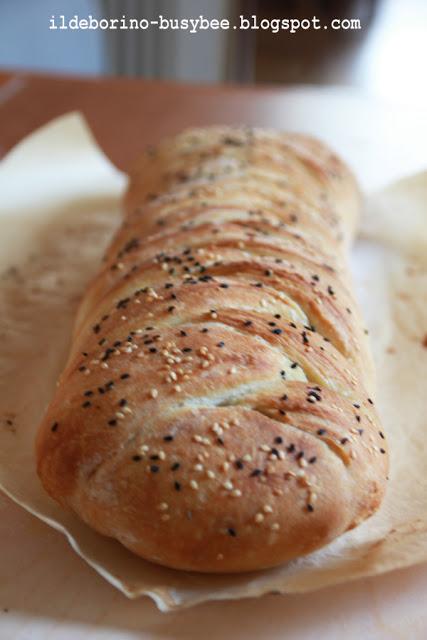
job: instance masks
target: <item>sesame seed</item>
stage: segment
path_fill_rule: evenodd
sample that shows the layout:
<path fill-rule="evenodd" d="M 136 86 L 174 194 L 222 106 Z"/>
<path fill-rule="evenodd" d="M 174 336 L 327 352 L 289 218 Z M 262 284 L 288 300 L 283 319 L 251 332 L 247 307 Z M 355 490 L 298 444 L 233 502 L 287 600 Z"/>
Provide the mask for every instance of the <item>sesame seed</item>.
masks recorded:
<path fill-rule="evenodd" d="M 167 503 L 163 502 L 157 506 L 157 509 L 160 511 L 167 511 L 169 509 L 169 505 Z"/>
<path fill-rule="evenodd" d="M 198 490 L 199 486 L 197 481 L 193 479 L 193 480 L 190 481 L 190 487 L 194 490 Z"/>
<path fill-rule="evenodd" d="M 257 513 L 255 516 L 255 522 L 258 524 L 263 522 L 264 520 L 264 515 L 261 513 Z"/>
<path fill-rule="evenodd" d="M 152 389 L 150 392 L 150 394 L 153 399 L 157 398 L 158 394 L 158 390 L 156 389 Z"/>
<path fill-rule="evenodd" d="M 263 509 L 264 513 L 271 513 L 273 512 L 273 508 L 269 505 L 264 505 Z"/>

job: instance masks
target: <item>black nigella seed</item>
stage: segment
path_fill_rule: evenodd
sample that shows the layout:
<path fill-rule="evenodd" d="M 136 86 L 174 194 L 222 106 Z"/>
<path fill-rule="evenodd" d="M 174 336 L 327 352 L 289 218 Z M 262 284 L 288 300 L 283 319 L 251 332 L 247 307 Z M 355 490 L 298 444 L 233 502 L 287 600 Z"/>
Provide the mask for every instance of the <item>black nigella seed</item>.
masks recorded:
<path fill-rule="evenodd" d="M 240 470 L 244 468 L 244 464 L 241 460 L 237 459 L 239 460 L 236 460 L 235 464 L 236 468 Z"/>
<path fill-rule="evenodd" d="M 261 469 L 257 468 L 250 473 L 250 477 L 256 477 L 260 475 L 261 475 L 262 472 Z"/>
<path fill-rule="evenodd" d="M 122 407 L 123 407 L 127 405 L 127 400 L 124 398 L 122 398 L 119 402 L 119 406 Z"/>
<path fill-rule="evenodd" d="M 82 408 L 89 408 L 91 406 L 91 402 L 90 401 L 86 401 L 82 404 Z"/>
<path fill-rule="evenodd" d="M 130 374 L 129 373 L 125 373 L 121 375 L 120 378 L 120 379 L 124 380 L 129 378 L 130 376 Z"/>
<path fill-rule="evenodd" d="M 382 431 L 380 431 L 378 432 L 381 438 L 384 439 L 385 439 L 385 437 Z"/>
<path fill-rule="evenodd" d="M 171 435 L 167 435 L 163 437 L 163 439 L 165 442 L 169 442 L 173 441 L 174 437 Z"/>
<path fill-rule="evenodd" d="M 58 426 L 58 422 L 54 422 L 51 427 L 51 431 L 53 432 L 57 431 L 59 424 Z"/>
<path fill-rule="evenodd" d="M 282 332 L 282 330 L 278 328 L 274 329 L 272 331 L 273 334 L 280 335 Z"/>
<path fill-rule="evenodd" d="M 180 467 L 180 463 L 178 462 L 176 462 L 172 464 L 171 469 L 173 471 L 175 471 L 179 469 Z"/>
<path fill-rule="evenodd" d="M 314 508 L 312 504 L 307 504 L 307 509 L 309 512 L 313 512 L 314 510 Z"/>
<path fill-rule="evenodd" d="M 380 450 L 381 454 L 385 454 L 387 452 L 382 448 L 380 448 Z"/>
<path fill-rule="evenodd" d="M 236 533 L 235 529 L 230 527 L 230 528 L 227 529 L 227 533 L 232 537 L 236 537 L 237 533 Z"/>
<path fill-rule="evenodd" d="M 142 458 L 142 456 L 137 454 L 135 455 L 133 455 L 132 458 L 133 461 L 140 461 Z"/>
<path fill-rule="evenodd" d="M 174 482 L 174 487 L 176 491 L 180 491 L 181 489 L 181 485 L 178 481 Z"/>
<path fill-rule="evenodd" d="M 288 453 L 291 453 L 295 451 L 295 446 L 294 444 L 290 444 L 287 448 L 288 449 L 286 449 Z"/>
<path fill-rule="evenodd" d="M 220 348 L 224 347 L 224 343 L 225 344 L 223 341 L 219 341 L 221 342 L 217 343 L 217 346 Z"/>
<path fill-rule="evenodd" d="M 312 457 L 307 461 L 311 464 L 315 463 L 317 459 L 317 458 L 318 457 L 314 456 Z"/>
<path fill-rule="evenodd" d="M 150 469 L 152 473 L 157 473 L 160 469 L 158 465 L 152 465 L 151 464 Z"/>
<path fill-rule="evenodd" d="M 282 444 L 283 442 L 283 438 L 281 436 L 277 436 L 276 438 L 275 436 L 274 443 L 277 444 Z"/>
<path fill-rule="evenodd" d="M 112 419 L 108 421 L 108 425 L 111 426 L 115 426 L 117 425 L 117 421 L 116 419 Z"/>
<path fill-rule="evenodd" d="M 89 390 L 85 392 L 84 393 L 83 395 L 87 397 L 89 397 L 93 395 L 93 391 Z"/>
<path fill-rule="evenodd" d="M 321 435 L 325 435 L 326 433 L 326 429 L 321 429 L 323 428 L 317 430 L 317 434 L 321 436 Z"/>

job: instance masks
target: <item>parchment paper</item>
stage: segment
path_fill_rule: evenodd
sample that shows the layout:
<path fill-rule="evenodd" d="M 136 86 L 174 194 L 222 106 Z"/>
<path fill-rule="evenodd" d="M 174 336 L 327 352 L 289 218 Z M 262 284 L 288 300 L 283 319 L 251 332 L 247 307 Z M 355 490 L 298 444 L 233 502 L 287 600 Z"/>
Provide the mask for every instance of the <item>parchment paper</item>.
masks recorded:
<path fill-rule="evenodd" d="M 126 180 L 99 151 L 81 116 L 70 113 L 34 133 L 14 149 L 0 166 L 0 487 L 17 503 L 67 536 L 74 550 L 106 579 L 130 598 L 148 594 L 163 611 L 190 606 L 208 600 L 242 598 L 272 592 L 303 592 L 360 577 L 374 575 L 427 560 L 427 182 L 427 172 L 407 178 L 370 197 L 366 204 L 361 235 L 352 252 L 352 265 L 357 293 L 370 332 L 378 379 L 377 401 L 391 449 L 391 476 L 385 503 L 374 517 L 320 551 L 276 569 L 237 576 L 207 576 L 164 569 L 137 558 L 114 541 L 101 536 L 60 508 L 44 492 L 35 473 L 33 443 L 38 422 L 54 390 L 55 382 L 66 358 L 74 314 L 86 283 L 98 269 L 100 257 L 119 220 L 120 195 Z"/>

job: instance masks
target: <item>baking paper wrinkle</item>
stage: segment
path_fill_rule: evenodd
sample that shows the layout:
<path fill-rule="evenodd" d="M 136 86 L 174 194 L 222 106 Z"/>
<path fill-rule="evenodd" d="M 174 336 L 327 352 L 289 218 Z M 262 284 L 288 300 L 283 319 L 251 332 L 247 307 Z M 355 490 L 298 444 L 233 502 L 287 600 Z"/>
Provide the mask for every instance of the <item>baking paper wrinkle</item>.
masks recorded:
<path fill-rule="evenodd" d="M 391 451 L 391 473 L 386 497 L 378 514 L 317 552 L 275 569 L 240 575 L 209 576 L 169 570 L 141 560 L 116 542 L 96 533 L 73 515 L 57 506 L 44 492 L 36 475 L 33 447 L 37 425 L 53 393 L 56 380 L 67 357 L 74 315 L 87 281 L 97 272 L 102 254 L 119 222 L 120 198 L 126 181 L 97 147 L 82 117 L 71 113 L 50 123 L 24 140 L 0 165 L 0 191 L 2 198 L 0 229 L 0 488 L 18 504 L 66 535 L 74 550 L 115 587 L 131 598 L 148 594 L 162 610 L 182 608 L 209 600 L 242 598 L 272 592 L 293 593 L 310 591 L 330 585 L 427 561 L 427 448 L 426 409 L 427 349 L 422 345 L 427 333 L 427 172 L 397 182 L 367 200 L 360 237 L 352 251 L 351 262 L 357 295 L 370 334 L 378 381 L 377 403 Z"/>

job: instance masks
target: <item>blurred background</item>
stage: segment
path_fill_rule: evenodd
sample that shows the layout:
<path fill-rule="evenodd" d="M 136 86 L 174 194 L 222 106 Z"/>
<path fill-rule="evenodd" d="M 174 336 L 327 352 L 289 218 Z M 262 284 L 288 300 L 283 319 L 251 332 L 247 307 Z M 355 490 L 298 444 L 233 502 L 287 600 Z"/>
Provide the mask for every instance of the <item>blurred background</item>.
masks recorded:
<path fill-rule="evenodd" d="M 427 0 L 0 0 L 0 69 L 23 69 L 57 73 L 134 76 L 200 83 L 336 84 L 356 87 L 378 97 L 414 105 L 427 101 L 427 76 L 425 69 L 427 58 Z M 324 22 L 336 18 L 360 18 L 363 29 L 354 31 L 308 30 L 295 33 L 254 30 L 205 31 L 194 34 L 184 31 L 57 30 L 49 30 L 49 16 L 62 14 L 68 17 L 119 17 L 151 18 L 160 14 L 166 17 L 196 17 L 202 14 L 207 17 L 235 19 L 240 15 L 256 14 L 258 18 L 306 18 L 315 15 Z"/>

